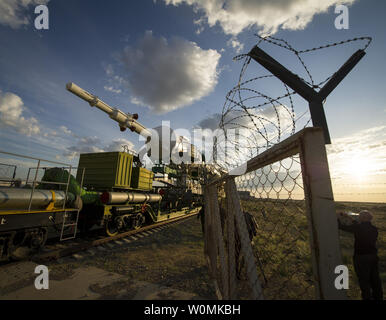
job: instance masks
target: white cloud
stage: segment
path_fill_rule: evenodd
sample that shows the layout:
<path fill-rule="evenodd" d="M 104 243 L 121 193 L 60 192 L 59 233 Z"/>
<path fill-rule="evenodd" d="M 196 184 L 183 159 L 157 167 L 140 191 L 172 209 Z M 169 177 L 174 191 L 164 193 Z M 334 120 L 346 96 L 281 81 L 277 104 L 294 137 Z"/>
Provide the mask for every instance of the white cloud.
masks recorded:
<path fill-rule="evenodd" d="M 37 119 L 33 117 L 27 118 L 23 116 L 23 112 L 25 109 L 24 104 L 21 98 L 15 94 L 10 92 L 4 93 L 0 92 L 0 124 L 12 128 L 22 134 L 29 136 L 33 135 L 37 135 L 40 133 L 40 129 L 39 124 Z"/>
<path fill-rule="evenodd" d="M 113 140 L 107 145 L 103 147 L 101 140 L 96 137 L 83 137 L 81 138 L 77 138 L 76 143 L 77 144 L 67 147 L 63 153 L 63 157 L 64 156 L 71 160 L 73 159 L 81 153 L 95 153 L 100 152 L 123 151 L 123 146 L 127 146 L 129 151 L 134 152 L 133 143 L 128 140 L 122 138 Z"/>
<path fill-rule="evenodd" d="M 379 126 L 359 131 L 349 136 L 347 136 L 332 140 L 332 144 L 327 146 L 328 157 L 331 168 L 332 176 L 336 179 L 348 178 L 351 179 L 365 175 L 368 177 L 373 176 L 373 178 L 380 178 L 386 173 L 386 126 Z"/>
<path fill-rule="evenodd" d="M 217 84 L 218 74 L 217 66 L 221 55 L 215 50 L 210 49 L 206 50 L 202 49 L 195 43 L 179 38 L 173 38 L 169 41 L 162 37 L 157 39 L 153 36 L 152 32 L 148 31 L 135 47 L 127 46 L 121 56 L 121 60 L 125 68 L 126 75 L 124 77 L 129 87 L 131 95 L 131 101 L 140 105 L 147 106 L 158 113 L 163 113 L 178 109 L 190 104 L 209 94 Z"/>
<path fill-rule="evenodd" d="M 67 157 L 69 159 L 73 159 L 73 158 L 81 153 L 85 153 L 104 152 L 102 151 L 104 150 L 97 146 L 101 143 L 101 142 L 99 138 L 95 137 L 83 137 L 79 139 L 78 138 L 77 144 L 66 148 L 65 153 L 64 151 L 63 156 Z"/>
<path fill-rule="evenodd" d="M 203 22 L 202 19 L 197 19 L 199 20 L 195 20 L 194 23 L 194 24 L 198 25 L 198 28 L 195 33 L 198 35 L 202 33 L 204 30 Z"/>
<path fill-rule="evenodd" d="M 38 161 L 31 160 L 27 160 L 22 158 L 6 157 L 0 157 L 1 168 L 0 173 L 0 178 L 11 179 L 13 178 L 14 170 L 15 170 L 14 166 L 16 166 L 16 174 L 15 178 L 18 179 L 26 179 L 28 170 L 30 168 L 36 168 L 37 166 Z M 10 167 L 8 167 L 4 165 L 8 165 Z"/>
<path fill-rule="evenodd" d="M 378 126 L 362 130 L 352 135 L 339 138 L 333 139 L 332 144 L 327 147 L 329 154 L 338 154 L 344 152 L 354 152 L 360 149 L 374 147 L 376 145 L 381 147 L 383 143 L 381 139 L 386 140 L 386 126 Z"/>
<path fill-rule="evenodd" d="M 218 131 L 216 135 L 217 141 L 217 160 L 220 165 L 228 169 L 240 165 L 268 148 L 271 144 L 283 139 L 284 136 L 289 134 L 284 131 L 292 126 L 292 116 L 284 106 L 278 106 L 274 107 L 269 107 L 253 109 L 248 109 L 248 114 L 245 110 L 233 109 L 228 109 L 223 115 L 216 113 L 204 119 L 198 123 L 198 127 L 211 130 L 202 132 L 204 142 L 197 139 L 194 142 L 204 149 L 207 155 L 207 159 L 210 159 L 213 147 L 211 139 L 213 139 L 212 133 L 222 125 L 226 132 Z M 270 145 L 266 145 L 268 140 Z"/>
<path fill-rule="evenodd" d="M 108 64 L 108 65 L 104 67 L 105 71 L 108 76 L 113 76 L 114 72 L 113 67 L 111 64 Z"/>
<path fill-rule="evenodd" d="M 204 129 L 208 129 L 215 130 L 218 128 L 221 120 L 221 114 L 217 113 L 215 113 L 206 118 L 202 120 L 198 123 L 198 127 L 200 127 Z"/>
<path fill-rule="evenodd" d="M 29 24 L 29 20 L 27 16 L 27 9 L 34 5 L 36 6 L 42 4 L 46 5 L 50 0 L 0 0 L 0 24 L 4 25 L 9 26 L 14 29 L 16 29 Z"/>
<path fill-rule="evenodd" d="M 108 152 L 109 151 L 123 151 L 124 146 L 128 146 L 127 147 L 129 151 L 134 151 L 134 144 L 130 141 L 125 139 L 119 138 L 121 139 L 116 139 L 114 140 L 108 145 L 103 149 Z"/>
<path fill-rule="evenodd" d="M 248 113 L 244 110 L 232 109 L 227 111 L 224 115 L 223 122 L 225 130 L 226 129 L 242 128 L 251 129 L 259 128 L 261 130 L 266 130 L 274 134 L 275 134 L 279 127 L 283 130 L 292 124 L 292 116 L 284 106 L 276 106 L 274 107 L 269 107 L 254 109 L 248 109 Z M 222 116 L 218 112 L 198 122 L 198 126 L 204 129 L 209 129 L 214 130 L 219 128 Z M 264 125 L 265 128 L 261 127 Z"/>
<path fill-rule="evenodd" d="M 65 126 L 60 126 L 60 128 L 64 134 L 68 135 L 72 135 L 73 134 L 71 130 L 70 130 Z"/>
<path fill-rule="evenodd" d="M 235 49 L 237 53 L 239 53 L 243 50 L 244 46 L 245 45 L 239 42 L 241 41 L 238 41 L 236 37 L 233 37 L 227 41 L 227 45 L 230 46 Z"/>
<path fill-rule="evenodd" d="M 113 93 L 119 94 L 123 91 L 120 89 L 116 89 L 112 86 L 104 86 L 104 88 L 105 90 Z"/>
<path fill-rule="evenodd" d="M 212 27 L 219 24 L 225 33 L 234 36 L 251 27 L 258 27 L 260 34 L 275 34 L 280 28 L 294 30 L 304 29 L 312 20 L 315 15 L 326 12 L 331 7 L 340 4 L 352 4 L 355 0 L 275 0 L 239 0 L 235 1 L 227 0 L 164 0 L 167 5 L 178 5 L 185 3 L 192 6 L 198 12 L 202 12 L 203 16 L 198 21 L 202 24 L 205 20 L 211 28 Z"/>

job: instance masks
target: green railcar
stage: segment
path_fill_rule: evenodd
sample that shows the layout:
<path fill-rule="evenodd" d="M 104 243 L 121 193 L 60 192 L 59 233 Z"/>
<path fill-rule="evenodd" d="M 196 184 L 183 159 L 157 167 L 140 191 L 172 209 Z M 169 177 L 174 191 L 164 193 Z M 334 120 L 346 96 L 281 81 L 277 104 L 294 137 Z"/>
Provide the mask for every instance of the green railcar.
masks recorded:
<path fill-rule="evenodd" d="M 192 208 L 192 201 L 186 201 L 186 196 L 176 197 L 174 190 L 163 190 L 163 196 L 153 189 L 154 172 L 142 167 L 133 166 L 133 155 L 125 152 L 105 152 L 101 153 L 89 153 L 80 155 L 76 180 L 80 184 L 83 178 L 83 185 L 88 192 L 98 192 L 99 202 L 86 203 L 80 214 L 80 221 L 84 222 L 85 229 L 90 228 L 94 223 L 104 226 L 107 234 L 112 235 L 125 230 L 139 227 L 145 223 L 152 223 L 169 219 L 188 213 Z M 176 170 L 166 167 L 168 174 L 177 174 Z M 82 197 L 88 194 L 83 192 Z"/>
<path fill-rule="evenodd" d="M 131 181 L 133 165 L 133 155 L 125 152 L 105 152 L 101 153 L 93 153 L 81 154 L 79 160 L 78 168 L 85 169 L 83 181 L 83 186 L 90 189 L 131 189 Z M 78 170 L 77 176 L 77 180 L 81 182 L 82 170 Z"/>
<path fill-rule="evenodd" d="M 131 188 L 141 190 L 148 191 L 152 189 L 152 188 L 154 173 L 146 168 L 134 167 L 132 171 L 131 184 Z"/>

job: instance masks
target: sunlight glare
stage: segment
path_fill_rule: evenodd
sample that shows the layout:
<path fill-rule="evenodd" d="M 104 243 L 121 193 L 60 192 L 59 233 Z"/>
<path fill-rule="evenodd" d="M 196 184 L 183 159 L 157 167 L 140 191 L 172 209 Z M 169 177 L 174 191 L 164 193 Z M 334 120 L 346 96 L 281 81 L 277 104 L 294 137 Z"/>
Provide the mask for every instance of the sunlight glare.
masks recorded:
<path fill-rule="evenodd" d="M 346 171 L 353 179 L 360 180 L 366 180 L 367 177 L 368 179 L 370 174 L 374 173 L 375 169 L 375 165 L 373 160 L 369 158 L 365 158 L 358 157 L 349 159 L 348 158 Z"/>

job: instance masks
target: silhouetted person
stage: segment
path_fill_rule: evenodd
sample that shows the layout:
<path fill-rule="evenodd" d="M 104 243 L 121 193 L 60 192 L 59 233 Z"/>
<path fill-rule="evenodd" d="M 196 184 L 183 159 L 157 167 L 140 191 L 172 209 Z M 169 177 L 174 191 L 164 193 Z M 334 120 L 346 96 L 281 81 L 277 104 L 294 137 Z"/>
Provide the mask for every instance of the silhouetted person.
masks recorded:
<path fill-rule="evenodd" d="M 379 300 L 383 300 L 383 293 L 381 280 L 379 274 L 378 264 L 379 260 L 377 253 L 376 243 L 378 235 L 378 230 L 371 222 L 373 216 L 369 211 L 365 210 L 360 212 L 359 217 L 359 224 L 358 222 L 348 226 L 342 224 L 338 218 L 339 227 L 340 229 L 353 233 L 355 238 L 354 251 L 354 255 L 353 259 L 355 272 L 356 272 L 361 290 L 363 300 L 371 300 L 369 299 Z"/>

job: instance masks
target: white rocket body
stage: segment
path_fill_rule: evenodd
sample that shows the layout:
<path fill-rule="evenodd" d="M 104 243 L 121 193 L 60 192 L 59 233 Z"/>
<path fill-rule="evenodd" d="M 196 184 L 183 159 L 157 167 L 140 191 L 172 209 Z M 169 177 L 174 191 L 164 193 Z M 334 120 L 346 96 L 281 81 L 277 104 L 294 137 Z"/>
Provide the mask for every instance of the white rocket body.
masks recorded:
<path fill-rule="evenodd" d="M 92 94 L 81 88 L 75 84 L 70 82 L 66 86 L 67 90 L 89 103 L 92 107 L 96 107 L 109 115 L 109 117 L 118 123 L 121 129 L 121 130 L 127 128 L 134 132 L 139 134 L 146 138 L 150 137 L 151 135 L 150 131 L 136 120 L 132 114 L 128 113 L 127 114 L 118 109 L 112 107 L 107 104 Z"/>
<path fill-rule="evenodd" d="M 177 140 L 181 138 L 168 126 L 160 126 L 153 129 L 148 129 L 137 121 L 139 115 L 134 115 L 129 113 L 125 113 L 118 109 L 111 107 L 96 96 L 90 93 L 71 82 L 66 85 L 67 90 L 89 103 L 92 107 L 96 107 L 109 115 L 110 118 L 117 122 L 122 132 L 127 128 L 134 132 L 135 132 L 146 138 L 147 149 L 142 152 L 142 157 L 146 152 L 153 161 L 159 161 L 163 163 L 169 163 L 172 157 L 179 159 L 179 152 L 182 151 L 189 154 L 185 162 L 187 164 L 192 156 L 196 161 L 202 158 L 197 155 L 194 146 L 184 141 L 185 148 L 177 148 Z M 185 150 L 187 145 L 189 148 Z"/>

